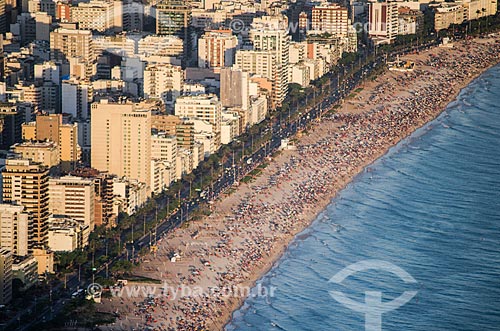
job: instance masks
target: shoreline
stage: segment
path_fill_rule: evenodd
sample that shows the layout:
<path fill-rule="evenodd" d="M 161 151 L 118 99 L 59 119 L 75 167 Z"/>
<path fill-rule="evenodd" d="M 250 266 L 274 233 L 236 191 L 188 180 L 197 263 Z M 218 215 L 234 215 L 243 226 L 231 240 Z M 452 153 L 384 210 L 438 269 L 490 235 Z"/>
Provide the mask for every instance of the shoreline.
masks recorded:
<path fill-rule="evenodd" d="M 423 122 L 422 125 L 418 126 L 411 132 L 390 146 L 371 161 L 362 166 L 357 173 L 355 173 L 350 181 L 346 182 L 344 186 L 337 191 L 330 197 L 325 205 L 318 204 L 323 207 L 318 207 L 319 211 L 309 224 L 291 237 L 287 244 L 284 245 L 281 250 L 276 252 L 276 259 L 271 261 L 271 265 L 266 269 L 262 270 L 259 276 L 252 282 L 251 287 L 255 287 L 258 282 L 276 266 L 279 264 L 289 246 L 301 233 L 309 228 L 317 219 L 321 212 L 325 210 L 338 195 L 338 194 L 350 184 L 354 182 L 356 178 L 363 173 L 363 171 L 382 158 L 389 153 L 390 150 L 412 135 L 418 130 L 423 128 L 434 121 L 447 109 L 448 105 L 457 100 L 457 99 L 461 92 L 487 71 L 495 66 L 500 65 L 500 58 L 497 63 L 495 63 L 490 66 L 485 68 L 480 72 L 475 75 L 462 87 L 450 98 L 449 102 L 445 102 L 444 108 L 433 117 L 426 122 Z M 234 313 L 242 308 L 247 298 L 241 298 L 235 306 L 235 307 L 229 315 L 225 322 L 221 324 L 223 328 L 216 328 L 212 330 L 224 330 L 231 323 Z"/>
<path fill-rule="evenodd" d="M 404 56 L 428 68 L 420 73 L 396 73 L 386 71 L 353 98 L 347 98 L 334 115 L 326 115 L 321 123 L 311 124 L 307 134 L 299 139 L 298 151 L 285 151 L 274 157 L 270 164 L 254 182 L 239 185 L 231 196 L 225 197 L 215 204 L 216 213 L 200 221 L 190 222 L 188 229 L 178 229 L 167 236 L 157 256 L 149 255 L 135 274 L 151 276 L 155 274 L 175 284 L 197 284 L 205 288 L 218 284 L 234 284 L 245 287 L 252 287 L 279 262 L 291 242 L 317 219 L 318 214 L 328 206 L 338 193 L 356 178 L 363 170 L 417 130 L 436 119 L 450 103 L 456 100 L 461 91 L 487 70 L 500 62 L 498 55 L 499 44 L 493 44 L 497 49 L 496 55 L 480 63 L 481 67 L 469 67 L 469 74 L 452 84 L 448 81 L 449 94 L 434 103 L 435 95 L 443 92 L 430 89 L 426 100 L 432 109 L 416 110 L 424 105 L 409 102 L 408 111 L 404 110 L 407 100 L 419 99 L 421 91 L 434 86 L 428 81 L 446 84 L 447 79 L 440 81 L 441 74 L 460 76 L 456 68 L 439 56 L 433 57 L 429 55 L 435 52 L 453 55 L 455 61 L 467 62 L 462 53 L 468 50 L 468 45 L 473 44 L 476 52 L 487 52 L 492 39 L 456 43 L 460 49 L 444 49 L 434 48 L 417 55 Z M 159 330 L 222 330 L 230 322 L 234 312 L 242 306 L 246 297 L 226 298 L 215 295 L 216 299 L 204 296 L 199 299 L 188 298 L 196 303 L 180 299 L 165 302 L 161 311 L 153 315 L 163 322 L 147 322 Z M 138 298 L 120 298 L 120 305 L 116 304 L 117 300 L 105 302 L 105 311 L 115 311 L 125 304 L 128 310 L 121 310 L 126 323 L 120 318 L 120 330 L 129 330 L 139 324 L 128 319 L 129 315 L 138 315 L 134 306 Z M 170 263 L 166 256 L 179 248 L 186 245 L 182 263 Z M 383 136 L 367 139 L 371 129 L 372 122 L 382 126 L 382 130 L 374 124 L 374 131 Z M 314 184 L 294 177 L 295 172 L 306 178 L 313 177 Z M 189 276 L 192 265 L 199 269 L 199 276 Z M 201 238 L 193 239 L 191 232 L 196 225 Z M 202 258 L 211 262 L 210 268 L 204 268 L 200 260 Z M 434 71 L 430 59 L 435 60 L 438 66 Z M 416 84 L 409 86 L 406 81 L 409 77 Z M 353 132 L 358 141 L 348 141 Z M 264 241 L 263 249 L 254 248 Z M 338 150 L 348 153 L 341 156 L 337 155 Z M 266 184 L 271 177 L 275 184 Z M 373 102 L 369 101 L 372 95 L 377 96 Z M 390 130 L 384 131 L 386 121 Z M 231 219 L 227 219 L 228 215 L 238 215 Z M 240 261 L 233 261 L 240 254 Z M 116 326 L 107 326 L 111 329 L 116 330 Z M 254 243 L 248 243 L 248 239 L 253 239 Z M 241 201 L 247 205 L 241 208 Z M 256 220 L 256 215 L 264 215 Z M 293 210 L 290 214 L 284 211 Z M 200 242 L 206 245 L 195 245 Z"/>

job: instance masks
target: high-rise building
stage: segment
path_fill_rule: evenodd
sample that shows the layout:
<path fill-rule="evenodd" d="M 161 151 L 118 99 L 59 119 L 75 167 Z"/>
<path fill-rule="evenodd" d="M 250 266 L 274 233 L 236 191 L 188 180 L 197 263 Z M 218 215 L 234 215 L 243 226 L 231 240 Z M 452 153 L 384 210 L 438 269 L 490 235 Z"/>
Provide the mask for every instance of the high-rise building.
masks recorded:
<path fill-rule="evenodd" d="M 254 20 L 250 34 L 250 38 L 253 44 L 254 50 L 272 53 L 275 57 L 276 75 L 273 79 L 275 82 L 275 91 L 272 106 L 273 108 L 280 107 L 288 92 L 289 74 L 289 50 L 291 38 L 287 31 L 288 21 L 286 17 L 282 16 L 265 16 Z"/>
<path fill-rule="evenodd" d="M 115 25 L 115 19 L 114 2 L 112 1 L 91 0 L 90 2 L 81 2 L 76 6 L 71 7 L 71 21 L 78 23 L 79 29 L 86 30 L 94 30 L 104 32 L 114 27 Z"/>
<path fill-rule="evenodd" d="M 94 218 L 95 226 L 99 226 L 105 224 L 112 226 L 116 217 L 116 216 L 113 212 L 113 180 L 115 176 L 107 173 L 101 173 L 95 169 L 89 168 L 77 168 L 72 174 L 72 175 L 92 180 L 94 183 L 95 197 L 96 197 L 94 205 L 95 214 Z"/>
<path fill-rule="evenodd" d="M 79 81 L 72 79 L 74 80 L 64 80 L 62 83 L 62 113 L 71 114 L 74 119 L 83 120 L 88 119 L 89 117 L 90 104 L 92 100 L 92 86 L 84 81 Z"/>
<path fill-rule="evenodd" d="M 0 3 L 0 34 L 5 34 L 7 31 L 7 20 L 8 20 L 6 12 L 6 0 L 1 0 Z"/>
<path fill-rule="evenodd" d="M 152 175 L 151 181 L 152 185 L 152 191 L 156 193 L 160 193 L 164 190 L 167 189 L 171 182 L 176 179 L 177 143 L 177 137 L 163 133 L 158 133 L 160 134 L 153 135 L 151 139 Z"/>
<path fill-rule="evenodd" d="M 44 112 L 53 114 L 54 113 L 60 113 L 61 99 L 61 93 L 60 86 L 51 81 L 45 81 L 40 85 L 41 97 L 41 110 Z"/>
<path fill-rule="evenodd" d="M 369 35 L 375 44 L 379 44 L 390 43 L 395 40 L 398 33 L 398 6 L 396 1 L 385 1 L 385 2 L 369 1 L 369 19 L 368 21 Z"/>
<path fill-rule="evenodd" d="M 44 12 L 51 16 L 55 18 L 56 12 L 56 7 L 57 7 L 55 2 L 50 0 L 40 0 L 40 11 L 43 12 Z"/>
<path fill-rule="evenodd" d="M 75 168 L 80 158 L 80 148 L 78 144 L 78 127 L 77 123 L 63 123 L 63 114 L 49 114 L 47 115 L 38 115 L 35 122 L 26 123 L 22 125 L 22 136 L 24 140 L 36 140 L 41 141 L 46 140 L 55 142 L 59 148 L 59 157 L 61 164 L 61 169 L 64 171 L 69 171 Z"/>
<path fill-rule="evenodd" d="M 185 73 L 180 66 L 174 66 L 170 64 L 158 64 L 154 65 L 147 65 L 144 71 L 144 98 L 155 98 L 162 99 L 166 106 L 172 107 L 176 100 L 181 94 L 184 85 Z"/>
<path fill-rule="evenodd" d="M 9 303 L 12 299 L 12 269 L 13 257 L 11 252 L 7 250 L 2 248 L 0 251 L 0 304 L 5 305 Z"/>
<path fill-rule="evenodd" d="M 26 123 L 23 126 L 23 140 L 46 140 L 53 141 L 59 144 L 59 134 L 60 128 L 63 124 L 63 119 L 61 114 L 52 114 L 48 115 L 36 115 L 36 122 Z"/>
<path fill-rule="evenodd" d="M 195 135 L 194 122 L 187 120 L 183 120 L 176 125 L 176 132 L 177 142 L 179 149 L 183 148 L 181 149 L 192 151 L 195 145 Z M 179 171 L 179 169 L 176 170 Z"/>
<path fill-rule="evenodd" d="M 194 126 L 193 122 L 185 119 L 181 119 L 179 116 L 171 115 L 152 115 L 152 128 L 157 130 L 159 132 L 163 132 L 170 136 L 175 136 L 177 139 L 177 147 L 189 150 L 193 149 L 195 144 L 194 135 Z"/>
<path fill-rule="evenodd" d="M 24 115 L 15 104 L 7 104 L 5 103 L 0 105 L 0 149 L 6 150 L 12 145 L 16 143 L 21 141 L 22 137 L 22 132 L 21 127 L 24 120 Z"/>
<path fill-rule="evenodd" d="M 96 58 L 93 47 L 92 40 L 92 32 L 87 30 L 81 30 L 65 28 L 58 28 L 50 33 L 50 42 L 51 60 L 61 63 L 69 63 L 71 59 L 80 59 L 86 68 L 86 73 L 89 78 L 92 74 L 94 69 L 94 65 Z"/>
<path fill-rule="evenodd" d="M 15 19 L 14 27 L 19 27 L 18 38 L 23 43 L 27 43 L 31 42 L 36 39 L 36 23 L 33 14 L 24 12 L 25 13 L 19 13 Z"/>
<path fill-rule="evenodd" d="M 223 112 L 222 115 L 223 121 L 222 119 L 221 136 L 221 144 L 228 144 L 236 138 L 240 134 L 239 130 L 240 124 L 239 126 L 240 118 L 239 113 L 232 111 L 234 112 Z"/>
<path fill-rule="evenodd" d="M 238 69 L 261 77 L 269 82 L 269 84 L 265 83 L 261 84 L 261 88 L 270 90 L 269 91 L 271 102 L 271 108 L 275 109 L 280 106 L 286 97 L 288 89 L 288 74 L 283 66 L 278 63 L 274 52 L 270 51 L 239 50 L 236 54 L 236 59 L 234 69 Z"/>
<path fill-rule="evenodd" d="M 47 243 L 48 219 L 49 215 L 48 170 L 46 167 L 25 159 L 7 159 L 4 168 L 2 169 L 3 191 L 3 203 L 19 204 L 24 206 L 26 211 L 31 217 L 28 226 L 28 249 L 41 248 L 45 247 Z"/>
<path fill-rule="evenodd" d="M 41 10 L 42 11 L 31 14 L 34 19 L 35 25 L 35 36 L 36 40 L 41 40 L 50 41 L 50 31 L 52 23 L 52 16 L 51 16 L 47 13 L 45 11 Z M 46 2 L 55 3 L 52 1 L 48 1 Z"/>
<path fill-rule="evenodd" d="M 12 267 L 13 274 L 13 278 L 18 279 L 22 282 L 22 286 L 19 290 L 25 291 L 36 285 L 39 279 L 38 276 L 38 263 L 36 259 L 33 255 L 28 255 L 23 257 L 15 256 Z"/>
<path fill-rule="evenodd" d="M 254 50 L 261 51 L 272 51 L 276 57 L 277 62 L 283 66 L 287 67 L 289 63 L 289 49 L 291 38 L 287 31 L 288 21 L 286 17 L 282 16 L 266 16 L 254 19 L 250 33 L 250 38 L 252 42 Z"/>
<path fill-rule="evenodd" d="M 192 9 L 190 0 L 163 0 L 156 6 L 156 34 L 161 35 L 174 35 L 180 37 L 184 41 L 183 50 L 183 65 L 191 64 L 193 58 L 194 60 L 197 55 L 191 54 L 192 48 L 192 42 L 190 33 L 191 17 Z"/>
<path fill-rule="evenodd" d="M 67 216 L 78 221 L 82 224 L 87 226 L 91 232 L 95 225 L 95 189 L 93 180 L 74 176 L 66 176 L 58 178 L 51 178 L 49 181 L 49 212 L 54 215 Z"/>
<path fill-rule="evenodd" d="M 34 76 L 35 80 L 50 81 L 59 86 L 61 82 L 60 73 L 60 66 L 51 61 L 46 61 L 46 62 L 34 65 Z"/>
<path fill-rule="evenodd" d="M 15 84 L 16 89 L 21 91 L 21 100 L 30 104 L 33 106 L 33 111 L 36 112 L 40 111 L 42 107 L 42 89 L 39 85 L 33 84 Z"/>
<path fill-rule="evenodd" d="M 311 81 L 311 77 L 310 68 L 302 63 L 293 66 L 291 70 L 291 83 L 295 83 L 300 85 L 303 87 L 307 87 Z"/>
<path fill-rule="evenodd" d="M 124 31 L 144 31 L 144 23 L 145 7 L 142 2 L 138 2 L 131 0 L 123 0 L 125 1 L 120 1 L 122 6 L 122 26 Z"/>
<path fill-rule="evenodd" d="M 274 81 L 274 77 L 275 79 L 278 63 L 276 57 L 274 53 L 269 51 L 241 50 L 236 53 L 236 61 L 234 69 L 239 69 L 246 72 L 264 77 Z"/>
<path fill-rule="evenodd" d="M 70 252 L 78 249 L 82 249 L 88 245 L 89 233 L 90 231 L 88 226 L 83 224 L 76 220 L 68 217 L 59 216 L 55 217 L 51 217 L 49 221 L 48 241 L 48 245 L 53 252 Z"/>
<path fill-rule="evenodd" d="M 148 56 L 156 55 L 177 57 L 181 58 L 183 54 L 184 49 L 184 45 L 183 40 L 176 36 L 170 35 L 165 35 L 161 36 L 155 35 L 148 35 L 138 41 L 137 46 L 137 52 L 139 55 Z"/>
<path fill-rule="evenodd" d="M 182 96 L 177 99 L 175 106 L 175 115 L 186 118 L 203 120 L 211 124 L 213 132 L 216 136 L 214 140 L 215 150 L 220 146 L 220 137 L 222 114 L 222 105 L 215 94 L 202 94 L 198 95 Z"/>
<path fill-rule="evenodd" d="M 149 195 L 147 188 L 145 183 L 134 180 L 123 178 L 114 178 L 113 181 L 114 208 L 117 215 L 120 212 L 125 212 L 130 215 L 132 215 L 146 202 Z"/>
<path fill-rule="evenodd" d="M 91 140 L 91 136 L 90 132 L 91 126 L 90 119 L 85 120 L 77 121 L 78 125 L 78 144 L 81 150 L 81 160 L 82 166 L 90 166 L 90 160 Z"/>
<path fill-rule="evenodd" d="M 248 123 L 251 126 L 255 124 L 257 124 L 261 122 L 266 118 L 268 111 L 268 99 L 263 95 L 259 95 L 261 96 L 254 96 L 252 97 L 251 106 L 249 114 Z"/>
<path fill-rule="evenodd" d="M 220 94 L 222 106 L 231 108 L 234 107 L 239 107 L 243 109 L 248 109 L 249 105 L 249 77 L 250 73 L 240 69 L 230 68 L 225 68 L 221 70 L 220 79 Z"/>
<path fill-rule="evenodd" d="M 406 35 L 419 34 L 423 31 L 424 25 L 424 14 L 419 10 L 414 10 L 407 7 L 398 7 L 398 35 Z"/>
<path fill-rule="evenodd" d="M 67 61 L 68 58 L 73 57 L 80 57 L 87 61 L 91 61 L 95 60 L 95 56 L 92 45 L 92 33 L 89 31 L 64 28 L 59 28 L 51 32 L 50 36 L 51 54 L 51 59 L 55 61 Z"/>
<path fill-rule="evenodd" d="M 50 273 L 54 273 L 54 252 L 50 250 L 46 249 L 42 249 L 36 248 L 34 249 L 33 250 L 33 255 L 37 261 L 38 270 L 37 270 L 39 275 Z"/>
<path fill-rule="evenodd" d="M 176 135 L 176 125 L 183 121 L 177 116 L 173 115 L 156 114 L 152 116 L 152 128 L 159 132 L 164 132 L 170 135 Z"/>
<path fill-rule="evenodd" d="M 5 7 L 6 27 L 12 24 L 16 23 L 16 19 L 19 11 L 17 1 L 15 0 L 6 0 L 5 3 Z"/>
<path fill-rule="evenodd" d="M 301 12 L 298 17 L 298 23 L 300 40 L 304 40 L 303 39 L 306 35 L 308 30 L 310 29 L 309 18 L 307 13 L 305 12 Z"/>
<path fill-rule="evenodd" d="M 311 28 L 313 33 L 319 32 L 320 33 L 329 33 L 336 37 L 346 37 L 348 32 L 349 22 L 348 9 L 337 4 L 333 3 L 322 3 L 321 5 L 313 7 L 312 12 Z"/>
<path fill-rule="evenodd" d="M 159 35 L 176 35 L 181 37 L 185 40 L 187 39 L 188 29 L 191 22 L 191 5 L 190 1 L 176 0 L 164 0 L 157 4 L 156 13 L 156 33 Z"/>
<path fill-rule="evenodd" d="M 131 179 L 135 179 L 149 186 L 150 182 L 151 150 L 151 110 L 140 105 L 129 103 L 109 103 L 102 101 L 91 105 L 91 166 L 100 171 L 104 171 Z"/>
<path fill-rule="evenodd" d="M 49 168 L 57 166 L 60 164 L 59 153 L 59 149 L 56 143 L 52 141 L 25 141 L 25 142 L 13 144 L 11 148 L 14 153 L 20 154 L 22 158 L 29 159 L 33 161 L 41 164 Z"/>
<path fill-rule="evenodd" d="M 466 19 L 469 20 L 477 19 L 488 16 L 497 14 L 498 0 L 466 0 L 461 2 L 461 4 L 464 8 L 466 15 Z"/>
<path fill-rule="evenodd" d="M 62 22 L 69 22 L 71 19 L 71 7 L 68 3 L 58 2 L 56 5 L 56 19 L 60 20 Z"/>
<path fill-rule="evenodd" d="M 235 53 L 238 45 L 238 41 L 237 37 L 233 35 L 231 30 L 213 30 L 211 31 L 207 31 L 198 41 L 198 66 L 201 68 L 207 68 L 214 69 L 215 72 L 220 72 L 220 68 L 233 66 Z"/>
<path fill-rule="evenodd" d="M 121 56 L 128 57 L 133 57 L 136 53 L 136 47 L 137 41 L 130 37 L 125 34 L 121 34 L 117 35 L 108 36 L 104 35 L 93 35 L 93 45 L 96 55 L 101 55 L 104 51 Z"/>
<path fill-rule="evenodd" d="M 434 27 L 436 31 L 447 29 L 450 25 L 455 24 L 457 25 L 463 23 L 467 18 L 467 13 L 464 6 L 459 3 L 447 3 L 445 2 L 434 8 Z"/>
<path fill-rule="evenodd" d="M 175 136 L 164 133 L 159 133 L 152 136 L 151 145 L 152 143 L 151 153 L 152 159 L 156 159 L 171 162 L 175 162 L 177 155 L 177 141 Z"/>
<path fill-rule="evenodd" d="M 0 248 L 8 250 L 17 256 L 24 256 L 28 255 L 28 238 L 29 214 L 24 211 L 24 207 L 20 205 L 4 204 L 0 204 Z"/>

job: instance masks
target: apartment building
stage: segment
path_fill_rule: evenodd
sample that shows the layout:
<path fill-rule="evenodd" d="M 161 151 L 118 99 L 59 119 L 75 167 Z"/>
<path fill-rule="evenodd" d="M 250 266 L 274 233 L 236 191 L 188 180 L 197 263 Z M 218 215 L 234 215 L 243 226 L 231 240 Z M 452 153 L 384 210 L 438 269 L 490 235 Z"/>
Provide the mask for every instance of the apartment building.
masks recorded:
<path fill-rule="evenodd" d="M 26 159 L 7 159 L 2 170 L 3 194 L 3 202 L 13 204 L 21 205 L 25 207 L 25 212 L 30 214 L 28 225 L 28 250 L 45 247 L 47 243 L 47 238 L 49 211 L 49 183 L 48 168 Z"/>
<path fill-rule="evenodd" d="M 90 231 L 93 231 L 95 224 L 95 189 L 93 180 L 74 176 L 65 176 L 58 178 L 49 178 L 49 212 L 54 215 L 66 216 L 75 220 L 88 227 Z"/>

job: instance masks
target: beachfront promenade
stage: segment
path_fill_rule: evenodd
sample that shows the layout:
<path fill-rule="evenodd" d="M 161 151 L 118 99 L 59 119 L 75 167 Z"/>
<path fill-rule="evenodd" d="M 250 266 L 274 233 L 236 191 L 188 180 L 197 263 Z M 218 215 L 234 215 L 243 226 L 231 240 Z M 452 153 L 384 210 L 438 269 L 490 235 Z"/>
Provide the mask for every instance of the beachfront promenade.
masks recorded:
<path fill-rule="evenodd" d="M 270 164 L 256 180 L 248 184 L 240 184 L 233 194 L 215 203 L 213 214 L 203 220 L 189 222 L 189 226 L 175 229 L 162 240 L 157 254 L 147 255 L 134 273 L 161 280 L 162 284 L 150 285 L 149 293 L 141 292 L 138 284 L 126 285 L 132 289 L 136 287 L 138 291 L 122 291 L 98 306 L 99 310 L 118 313 L 120 317 L 115 324 L 103 328 L 109 330 L 145 330 L 148 326 L 155 330 L 221 330 L 231 314 L 244 298 L 245 292 L 261 274 L 269 269 L 293 236 L 307 226 L 328 203 L 332 197 L 366 166 L 384 153 L 397 142 L 439 114 L 461 89 L 486 68 L 499 61 L 500 44 L 490 38 L 457 43 L 454 49 L 434 48 L 421 54 L 404 57 L 416 62 L 416 70 L 410 73 L 386 72 L 374 81 L 364 84 L 362 91 L 352 96 L 332 115 L 323 116 L 321 122 L 311 127 L 300 140 L 295 151 L 285 151 L 276 156 Z M 173 251 L 179 253 L 182 257 L 175 262 L 169 261 Z M 148 294 L 156 297 L 147 299 Z"/>

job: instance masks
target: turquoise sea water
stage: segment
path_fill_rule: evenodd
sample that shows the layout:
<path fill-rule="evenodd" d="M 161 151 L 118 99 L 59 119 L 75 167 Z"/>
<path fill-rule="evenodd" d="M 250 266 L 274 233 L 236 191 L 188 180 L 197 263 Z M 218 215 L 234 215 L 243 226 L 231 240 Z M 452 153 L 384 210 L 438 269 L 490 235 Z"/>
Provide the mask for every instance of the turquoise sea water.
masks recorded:
<path fill-rule="evenodd" d="M 500 65 L 488 71 L 463 90 L 459 97 L 436 119 L 393 148 L 343 190 L 319 216 L 313 224 L 296 238 L 274 268 L 259 281 L 261 285 L 276 288 L 274 297 L 250 297 L 236 313 L 226 330 L 365 330 L 365 315 L 349 309 L 330 297 L 329 291 L 339 291 L 363 305 L 366 291 L 383 291 L 383 302 L 391 301 L 405 291 L 418 291 L 416 296 L 401 308 L 382 314 L 382 330 L 500 330 Z M 418 283 L 408 284 L 392 273 L 381 270 L 361 271 L 347 278 L 340 284 L 329 282 L 332 276 L 351 264 L 371 259 L 387 261 L 407 271 Z"/>

